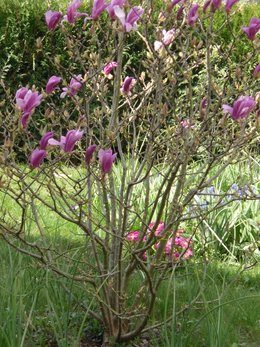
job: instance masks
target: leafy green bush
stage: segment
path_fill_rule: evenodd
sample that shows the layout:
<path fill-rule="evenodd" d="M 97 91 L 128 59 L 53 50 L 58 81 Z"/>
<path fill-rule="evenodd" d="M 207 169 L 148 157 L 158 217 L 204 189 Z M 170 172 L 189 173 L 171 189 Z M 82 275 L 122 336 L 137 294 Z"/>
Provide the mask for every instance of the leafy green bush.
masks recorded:
<path fill-rule="evenodd" d="M 223 25 L 225 21 L 227 15 L 225 11 L 218 11 L 214 17 L 214 29 L 216 34 L 219 39 L 220 43 L 226 45 L 230 45 L 232 38 L 231 32 L 237 33 L 236 36 L 241 36 L 241 40 L 236 45 L 232 47 L 231 53 L 232 59 L 235 63 L 240 62 L 242 57 L 252 51 L 252 42 L 247 39 L 246 35 L 243 35 L 241 28 L 242 25 L 248 25 L 252 17 L 260 17 L 260 6 L 256 4 L 251 4 L 249 3 L 240 8 L 240 11 L 238 11 L 232 15 L 232 20 L 229 21 L 228 25 Z M 255 51 L 256 61 L 257 59 L 257 54 Z"/>
<path fill-rule="evenodd" d="M 47 80 L 52 75 L 58 74 L 57 69 L 53 63 L 55 59 L 66 69 L 73 70 L 67 47 L 68 43 L 61 31 L 47 33 L 43 13 L 51 7 L 64 12 L 70 0 L 56 0 L 36 2 L 32 0 L 12 0 L 8 1 L 0 0 L 0 43 L 1 47 L 0 62 L 0 78 L 3 82 L 0 86 L 0 99 L 7 99 L 12 100 L 16 91 L 19 87 L 27 85 L 32 86 L 37 82 L 38 86 L 44 88 Z M 220 46 L 213 47 L 213 63 L 217 65 L 216 72 L 218 76 L 214 76 L 218 82 L 217 84 L 221 84 L 227 69 L 227 63 L 225 55 L 220 60 L 220 51 L 228 47 L 230 53 L 229 62 L 232 66 L 233 71 L 236 71 L 237 67 L 243 57 L 252 52 L 252 44 L 240 30 L 241 24 L 247 25 L 251 17 L 260 15 L 260 7 L 252 4 L 244 6 L 238 11 L 232 14 L 232 18 L 229 22 L 230 27 L 224 25 L 227 13 L 218 10 L 214 17 L 215 42 Z M 141 74 L 139 62 L 143 60 L 145 53 L 144 41 L 136 35 L 128 38 L 123 57 L 125 74 L 131 74 L 134 70 L 137 74 Z M 207 77 L 205 65 L 201 65 L 192 77 L 192 85 L 197 92 L 203 94 L 203 82 Z M 158 23 L 159 8 L 167 8 L 163 0 L 155 0 L 153 4 L 153 13 L 151 19 L 154 23 Z M 246 67 L 248 75 L 252 74 L 253 67 L 257 64 L 258 56 L 254 49 L 254 59 L 249 62 Z M 7 111 L 12 112 L 11 103 L 2 101 L 0 105 L 0 113 L 5 115 Z M 88 28 L 81 33 L 82 41 L 86 42 L 90 48 L 92 44 Z M 237 35 L 241 35 L 241 39 L 233 48 L 232 43 L 231 27 Z M 179 85 L 179 93 L 178 97 L 183 98 L 186 94 L 181 92 L 185 85 L 185 81 Z M 85 0 L 86 12 L 90 13 L 89 7 L 89 0 Z M 41 125 L 43 129 L 46 123 L 43 118 Z M 105 27 L 108 19 L 102 19 Z M 101 53 L 105 56 L 107 50 L 103 49 Z M 73 31 L 77 29 L 77 25 L 69 30 Z M 85 60 L 89 59 L 87 50 Z M 155 37 L 157 33 L 148 33 Z M 218 97 L 212 92 L 212 98 Z M 133 4 L 138 4 L 138 1 L 132 1 Z M 239 81 L 242 87 L 244 81 Z M 91 106 L 94 110 L 96 106 L 92 104 Z M 96 34 L 100 35 L 98 29 Z M 78 69 L 75 63 L 74 68 Z M 7 106 L 9 103 L 9 111 Z"/>
<path fill-rule="evenodd" d="M 55 0 L 38 2 L 30 0 L 22 0 L 24 1 L 12 0 L 7 1 L 0 0 L 0 43 L 1 47 L 0 64 L 0 79 L 5 80 L 13 92 L 20 85 L 29 83 L 31 85 L 38 81 L 45 81 L 54 71 L 50 63 L 49 58 L 56 54 L 62 59 L 63 63 L 67 61 L 65 46 L 62 36 L 58 31 L 51 39 L 46 33 L 46 26 L 44 22 L 43 14 L 48 8 L 48 2 L 51 6 L 64 11 L 68 2 L 64 0 L 60 1 Z M 240 36 L 240 28 L 243 23 L 247 24 L 252 16 L 260 16 L 260 5 L 249 4 L 242 7 L 241 10 L 234 14 L 231 25 Z M 231 41 L 230 28 L 223 25 L 226 15 L 225 11 L 217 11 L 214 21 L 214 30 L 218 35 L 221 44 L 229 45 Z M 246 36 L 241 35 L 241 40 L 239 45 L 234 46 L 231 52 L 234 62 L 240 61 L 241 57 L 248 53 L 252 47 Z M 141 45 L 137 35 L 130 45 L 131 53 L 131 65 L 138 62 L 139 57 L 135 56 L 139 50 L 135 49 L 136 44 Z M 159 9 L 163 2 L 160 0 L 155 0 L 153 6 Z M 44 55 L 39 47 L 42 44 L 44 47 Z M 154 15 L 152 19 L 157 22 L 157 16 Z M 87 6 L 89 1 L 84 2 Z"/>

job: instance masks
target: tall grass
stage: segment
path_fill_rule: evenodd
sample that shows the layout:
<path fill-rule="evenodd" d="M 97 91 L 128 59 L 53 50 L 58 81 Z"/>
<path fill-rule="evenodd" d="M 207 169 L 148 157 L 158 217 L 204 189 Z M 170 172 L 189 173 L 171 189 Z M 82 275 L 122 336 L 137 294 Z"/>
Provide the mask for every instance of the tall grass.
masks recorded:
<path fill-rule="evenodd" d="M 260 287 L 257 279 L 260 271 L 259 267 L 254 270 L 250 273 L 239 274 L 236 267 L 229 266 L 228 268 L 222 264 L 212 263 L 204 267 L 198 264 L 188 264 L 183 273 L 177 272 L 174 276 L 171 283 L 172 289 L 167 291 L 167 299 L 165 305 L 169 306 L 172 304 L 172 323 L 164 326 L 162 336 L 165 338 L 156 346 L 175 347 L 188 347 L 192 346 L 196 347 L 207 346 L 213 347 L 238 346 L 256 346 L 260 338 L 260 327 L 258 321 L 260 305 Z M 196 300 L 192 306 L 188 304 L 194 297 Z"/>
<path fill-rule="evenodd" d="M 78 346 L 87 322 L 88 309 L 92 308 L 93 304 L 93 298 L 87 296 L 83 286 L 79 287 L 77 284 L 70 280 L 55 276 L 47 269 L 42 269 L 32 262 L 32 260 L 7 246 L 1 240 L 0 245 L 1 257 L 0 274 L 1 278 L 0 295 L 1 299 L 0 306 L 0 346 L 6 347 L 39 346 L 47 346 L 53 342 L 57 343 L 57 346 L 65 347 Z M 75 264 L 68 265 L 64 263 L 64 269 L 73 274 L 73 268 Z M 66 241 L 60 244 L 66 250 Z M 79 256 L 74 254 L 74 260 Z"/>
<path fill-rule="evenodd" d="M 153 346 L 162 347 L 200 347 L 205 346 L 210 347 L 241 346 L 239 345 L 256 346 L 260 338 L 259 314 L 260 306 L 260 286 L 259 282 L 260 270 L 259 266 L 245 272 L 240 272 L 237 266 L 230 266 L 217 262 L 206 264 L 196 259 L 177 270 L 162 284 L 150 322 L 151 325 L 158 321 L 162 324 L 155 334 Z M 0 345 L 4 347 L 37 346 L 49 346 L 55 342 L 57 346 L 65 347 L 78 346 L 80 341 L 84 336 L 84 330 L 91 331 L 98 335 L 102 328 L 94 322 L 87 319 L 87 310 L 94 305 L 84 288 L 84 285 L 80 286 L 38 267 L 27 257 L 17 253 L 1 242 L 0 246 L 1 256 L 0 273 L 1 279 L 0 294 L 1 298 L 0 309 Z M 169 316 L 173 318 L 170 322 L 165 321 Z M 153 330 L 148 334 L 153 337 Z M 133 289 L 136 284 L 132 283 Z"/>

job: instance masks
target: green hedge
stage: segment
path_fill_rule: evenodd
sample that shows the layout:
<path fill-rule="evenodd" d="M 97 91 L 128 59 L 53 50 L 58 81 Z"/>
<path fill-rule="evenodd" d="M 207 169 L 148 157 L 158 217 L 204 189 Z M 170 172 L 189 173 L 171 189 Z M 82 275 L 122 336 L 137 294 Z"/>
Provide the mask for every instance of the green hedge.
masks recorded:
<path fill-rule="evenodd" d="M 0 86 L 0 138 L 2 133 L 1 128 L 3 122 L 5 122 L 5 116 L 8 112 L 13 113 L 11 102 L 17 89 L 22 86 L 35 84 L 38 90 L 45 87 L 47 79 L 54 74 L 59 74 L 51 63 L 54 56 L 59 56 L 61 62 L 64 67 L 71 62 L 66 49 L 66 43 L 63 34 L 60 30 L 56 30 L 52 33 L 48 32 L 44 19 L 44 13 L 50 8 L 63 11 L 65 10 L 69 0 L 44 0 L 40 1 L 30 0 L 0 0 L 0 80 L 4 81 Z M 252 42 L 248 40 L 241 30 L 242 24 L 247 25 L 252 17 L 256 16 L 260 17 L 260 5 L 247 5 L 242 7 L 240 12 L 233 14 L 232 24 L 233 30 L 237 36 L 241 35 L 241 41 L 232 49 L 232 62 L 236 65 L 248 52 L 252 52 Z M 128 73 L 129 65 L 138 75 L 140 67 L 139 62 L 144 52 L 142 48 L 143 43 L 138 35 L 134 34 L 128 36 L 127 46 L 124 55 L 124 66 L 126 66 L 124 73 Z M 214 31 L 217 32 L 217 38 L 222 46 L 229 45 L 232 40 L 229 27 L 223 24 L 226 18 L 226 13 L 223 11 L 217 11 L 214 17 Z M 158 14 L 161 8 L 165 7 L 164 0 L 154 0 L 153 4 L 157 10 L 152 19 L 157 23 Z M 219 69 L 225 68 L 226 61 L 218 59 Z M 6 96 L 3 84 L 8 91 L 10 97 L 4 102 Z M 44 128 L 45 124 L 45 119 L 41 117 L 41 127 Z M 36 129 L 35 139 L 39 138 L 38 129 Z M 69 66 L 78 73 L 77 66 Z M 21 136 L 21 148 L 24 143 L 24 138 Z M 257 52 L 255 52 L 255 64 L 258 59 Z M 252 71 L 253 66 L 247 66 L 248 71 Z M 137 4 L 141 2 L 136 0 L 130 2 Z M 85 4 L 88 8 L 89 1 L 85 0 Z M 87 36 L 88 32 L 83 32 L 82 36 Z M 105 15 L 103 19 L 105 26 L 106 24 Z M 91 107 L 95 108 L 95 103 L 92 103 Z M 83 22 L 79 20 L 79 26 Z M 90 12 L 89 8 L 85 11 Z M 105 56 L 106 51 L 102 52 Z"/>
<path fill-rule="evenodd" d="M 64 10 L 68 2 L 64 0 L 41 1 L 27 0 L 17 1 L 19 0 L 0 0 L 0 79 L 3 79 L 12 91 L 16 90 L 18 86 L 28 84 L 37 84 L 41 81 L 45 82 L 47 78 L 55 72 L 52 67 L 49 59 L 55 54 L 60 56 L 64 62 L 68 61 L 66 54 L 65 44 L 62 33 L 56 30 L 54 35 L 48 35 L 46 26 L 44 22 L 44 14 L 48 7 L 48 2 L 51 3 L 51 8 L 55 9 Z M 238 34 L 242 24 L 247 24 L 252 16 L 260 16 L 260 5 L 245 5 L 240 12 L 235 15 L 232 21 L 232 26 Z M 219 40 L 223 43 L 228 44 L 231 39 L 230 34 L 230 28 L 223 26 L 226 14 L 223 12 L 217 11 L 214 21 L 215 30 L 218 32 Z M 247 53 L 251 48 L 251 42 L 241 32 L 241 39 L 240 44 L 235 47 L 232 53 L 234 56 L 234 62 L 239 62 L 241 56 Z M 42 50 L 37 49 L 36 40 L 41 37 L 44 48 L 44 55 Z M 163 2 L 161 0 L 157 0 L 155 4 L 158 10 Z M 131 54 L 135 55 L 138 50 L 133 50 Z M 138 61 L 135 57 L 131 57 L 133 62 Z M 85 5 L 89 2 L 86 0 Z M 133 36 L 138 39 L 137 35 Z"/>

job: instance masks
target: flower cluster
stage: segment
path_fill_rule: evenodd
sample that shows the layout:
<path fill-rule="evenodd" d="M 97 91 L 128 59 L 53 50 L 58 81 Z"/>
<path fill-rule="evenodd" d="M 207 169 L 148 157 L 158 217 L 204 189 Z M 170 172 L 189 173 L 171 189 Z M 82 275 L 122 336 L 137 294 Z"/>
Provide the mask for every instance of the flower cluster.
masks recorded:
<path fill-rule="evenodd" d="M 127 0 L 113 0 L 109 3 L 104 0 L 94 0 L 94 1 L 90 17 L 87 13 L 79 12 L 78 11 L 82 4 L 82 0 L 75 0 L 69 4 L 66 14 L 64 16 L 61 12 L 48 10 L 45 14 L 45 20 L 49 30 L 52 31 L 56 29 L 56 28 L 62 20 L 71 24 L 74 24 L 76 20 L 80 17 L 85 17 L 85 20 L 97 20 L 106 9 L 111 20 L 119 20 L 122 26 L 122 29 L 127 32 L 136 29 L 137 25 L 137 22 L 142 15 L 144 11 L 141 7 L 137 6 L 131 7 L 127 14 L 124 9 L 127 4 Z"/>
<path fill-rule="evenodd" d="M 53 132 L 49 132 L 45 133 L 41 139 L 39 144 L 39 148 L 37 148 L 32 152 L 30 157 L 29 159 L 31 166 L 35 168 L 40 166 L 47 154 L 47 153 L 46 149 L 48 144 L 53 145 L 57 145 L 61 147 L 66 153 L 72 152 L 75 146 L 76 142 L 80 140 L 83 135 L 83 131 L 75 130 L 71 130 L 67 132 L 66 136 L 61 136 L 61 137 L 60 141 L 55 140 L 53 137 Z"/>
<path fill-rule="evenodd" d="M 21 123 L 23 128 L 27 128 L 30 117 L 37 106 L 41 104 L 43 98 L 43 94 L 40 95 L 38 91 L 32 91 L 26 87 L 22 87 L 17 90 L 15 97 L 17 106 L 22 112 L 21 119 Z M 68 87 L 61 88 L 63 91 L 59 97 L 64 98 L 66 95 L 71 96 L 75 96 L 81 87 L 81 81 L 82 77 L 83 76 L 79 75 L 72 78 Z M 46 85 L 45 90 L 48 95 L 54 92 L 58 88 L 58 84 L 62 81 L 62 78 L 54 75 L 50 77 Z"/>
<path fill-rule="evenodd" d="M 209 10 L 214 13 L 215 12 L 219 9 L 220 9 L 222 4 L 222 0 L 206 0 L 201 10 L 205 13 Z M 179 5 L 179 9 L 177 11 L 177 19 L 181 19 L 182 16 L 184 11 L 187 0 L 172 0 L 169 6 L 168 7 L 168 11 L 171 12 L 176 5 Z M 192 17 L 194 17 L 196 22 L 198 17 L 198 13 L 199 5 L 196 3 L 192 4 L 188 12 L 188 14 L 187 22 L 192 25 L 193 24 L 189 23 Z M 231 12 L 231 8 L 240 0 L 226 0 L 225 6 L 224 8 L 227 13 Z"/>
<path fill-rule="evenodd" d="M 205 211 L 207 212 L 210 208 L 213 208 L 217 206 L 226 204 L 234 200 L 242 200 L 245 198 L 259 198 L 259 193 L 258 195 L 257 187 L 253 185 L 248 185 L 240 186 L 236 183 L 233 183 L 226 192 L 219 190 L 212 186 L 205 188 L 199 192 L 194 196 L 194 202 L 187 210 L 187 217 L 195 218 L 199 215 Z"/>
<path fill-rule="evenodd" d="M 129 7 L 127 0 L 112 0 L 109 2 L 105 0 L 94 0 L 91 15 L 78 11 L 82 4 L 82 0 L 74 0 L 68 5 L 66 15 L 58 11 L 54 11 L 50 10 L 45 13 L 45 20 L 49 30 L 51 31 L 55 30 L 59 23 L 65 21 L 72 24 L 80 17 L 85 17 L 86 20 L 97 20 L 102 13 L 106 10 L 111 20 L 118 20 L 121 26 L 121 30 L 128 32 L 136 28 L 137 22 L 142 15 L 144 11 L 140 6 Z M 76 143 L 80 140 L 83 135 L 83 131 L 78 130 L 69 130 L 65 136 L 61 136 L 60 140 L 54 139 L 51 132 L 45 134 L 42 141 L 45 145 L 40 144 L 38 148 L 31 153 L 30 161 L 33 167 L 38 167 L 46 156 L 46 144 L 60 146 L 66 154 L 73 151 Z M 30 118 L 36 107 L 41 104 L 43 97 L 38 91 L 33 91 L 25 87 L 21 87 L 16 93 L 16 103 L 21 112 L 21 123 L 23 128 L 27 127 Z M 254 110 L 259 100 L 258 94 L 255 101 L 252 96 L 240 96 L 232 105 L 222 104 L 223 111 L 229 114 L 235 120 L 247 118 L 250 112 Z M 169 9 L 171 12 L 176 5 L 180 6 L 177 16 L 182 13 L 185 6 L 188 6 L 185 12 L 187 16 L 186 23 L 191 26 L 194 26 L 199 17 L 199 12 L 200 6 L 196 3 L 191 4 L 184 0 L 172 0 Z M 83 75 L 79 74 L 72 77 L 68 85 L 62 88 L 61 98 L 70 97 L 74 97 L 80 90 L 84 82 Z M 111 149 L 100 149 L 98 157 L 104 174 L 110 172 L 116 156 Z M 154 49 L 158 51 L 167 46 L 171 45 L 177 36 L 175 28 L 169 30 L 162 30 L 161 40 L 154 43 Z M 250 40 L 254 40 L 260 29 L 260 19 L 255 17 L 250 20 L 249 25 L 241 28 Z M 136 82 L 135 78 L 127 75 L 123 80 L 121 87 L 121 93 L 127 97 L 131 96 L 131 91 Z M 49 78 L 45 89 L 47 95 L 52 94 L 55 90 L 59 89 L 58 85 L 62 82 L 62 77 L 53 75 Z M 222 5 L 222 0 L 206 0 L 202 9 L 205 13 L 209 10 L 214 14 Z M 107 77 L 118 66 L 118 62 L 112 61 L 106 64 L 103 68 L 103 72 Z M 89 165 L 96 149 L 96 145 L 91 145 L 86 149 L 85 158 L 86 165 Z M 225 11 L 229 13 L 238 0 L 227 0 L 225 4 Z M 192 124 L 188 120 L 184 119 L 181 123 L 182 128 L 191 128 Z M 260 68 L 258 64 L 253 73 L 254 78 L 258 78 L 260 74 Z M 207 101 L 205 97 L 201 103 L 201 111 L 205 111 Z M 45 140 L 45 135 L 48 140 Z"/>
<path fill-rule="evenodd" d="M 53 136 L 53 132 L 46 132 L 42 137 L 39 144 L 39 148 L 37 148 L 32 152 L 30 157 L 29 159 L 31 166 L 35 168 L 40 166 L 40 165 L 46 156 L 47 154 L 46 150 L 48 143 L 48 142 Z"/>
<path fill-rule="evenodd" d="M 184 229 L 178 229 L 177 231 L 169 233 L 172 235 L 168 238 L 166 243 L 164 247 L 164 256 L 172 260 L 177 261 L 181 259 L 186 259 L 190 258 L 193 254 L 193 250 L 191 246 L 192 245 L 192 241 L 190 237 L 184 237 Z M 155 230 L 154 229 L 155 223 L 153 222 L 148 225 L 147 233 L 141 238 L 141 233 L 138 231 L 133 231 L 128 234 L 125 238 L 130 242 L 136 242 L 140 241 L 145 243 L 151 234 L 152 233 L 159 241 L 155 243 L 155 244 L 151 249 L 152 253 L 156 253 L 159 248 L 161 243 L 164 239 L 163 233 L 165 229 L 165 222 L 160 222 Z M 146 260 L 147 258 L 147 253 L 146 252 L 141 256 Z"/>
<path fill-rule="evenodd" d="M 250 20 L 249 26 L 242 26 L 241 28 L 247 36 L 249 40 L 253 41 L 256 37 L 260 30 L 260 19 L 255 17 Z M 188 25 L 194 26 L 199 17 L 199 10 L 200 6 L 196 3 L 192 3 L 188 9 L 186 9 L 187 17 L 186 21 Z M 170 5 L 168 7 L 168 11 L 170 12 L 178 5 L 179 7 L 176 13 L 176 19 L 181 20 L 184 14 L 185 6 L 187 6 L 187 0 L 172 0 Z M 209 9 L 212 14 L 221 8 L 223 1 L 221 0 L 206 0 L 202 7 L 202 12 L 207 13 Z M 235 4 L 239 2 L 239 0 L 226 0 L 224 8 L 227 13 L 229 14 L 232 8 Z"/>
<path fill-rule="evenodd" d="M 228 198 L 232 198 L 233 196 L 237 196 L 241 199 L 254 196 L 258 198 L 260 197 L 260 195 L 257 194 L 257 190 L 255 186 L 251 185 L 252 186 L 246 185 L 238 187 L 237 183 L 233 183 L 231 186 L 229 192 L 231 193 L 226 197 Z"/>
<path fill-rule="evenodd" d="M 33 168 L 39 167 L 42 162 L 47 155 L 47 149 L 46 151 L 48 145 L 58 146 L 62 148 L 65 153 L 70 153 L 73 151 L 76 144 L 83 136 L 84 132 L 79 130 L 69 130 L 65 136 L 61 136 L 60 141 L 53 139 L 53 132 L 48 132 L 43 135 L 39 143 L 39 147 L 34 150 L 31 154 L 29 160 L 30 163 Z M 98 153 L 99 160 L 101 169 L 104 175 L 111 171 L 113 162 L 115 161 L 117 154 L 113 153 L 112 149 L 100 149 Z M 98 145 L 94 144 L 89 146 L 86 150 L 85 155 L 85 161 L 86 165 L 90 165 L 94 153 Z"/>

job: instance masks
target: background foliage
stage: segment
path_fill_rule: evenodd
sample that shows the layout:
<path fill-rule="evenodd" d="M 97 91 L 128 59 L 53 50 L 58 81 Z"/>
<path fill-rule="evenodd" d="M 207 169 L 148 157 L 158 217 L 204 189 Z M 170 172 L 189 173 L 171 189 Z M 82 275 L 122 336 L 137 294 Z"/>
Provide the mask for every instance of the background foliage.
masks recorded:
<path fill-rule="evenodd" d="M 66 8 L 68 1 L 47 0 L 43 1 L 23 0 L 24 1 L 12 0 L 6 1 L 0 0 L 0 77 L 11 90 L 13 94 L 19 86 L 28 84 L 32 85 L 36 82 L 42 81 L 44 87 L 46 81 L 55 71 L 51 65 L 49 59 L 55 55 L 59 55 L 63 63 L 67 61 L 66 45 L 61 32 L 56 30 L 55 34 L 50 36 L 46 30 L 43 13 L 50 7 L 62 11 Z M 238 32 L 243 23 L 248 23 L 251 17 L 256 16 L 260 17 L 260 6 L 256 4 L 245 4 L 233 15 L 232 24 L 234 31 Z M 214 30 L 217 35 L 221 44 L 228 45 L 232 38 L 230 35 L 230 28 L 223 26 L 226 14 L 224 11 L 217 11 L 214 21 Z M 234 63 L 238 63 L 242 57 L 252 49 L 251 42 L 241 35 L 241 41 L 232 51 L 233 58 Z M 132 42 L 131 49 L 132 60 L 131 64 L 139 62 L 135 55 L 140 51 L 133 49 L 135 44 L 141 44 L 136 34 L 132 39 L 138 42 Z M 156 0 L 154 3 L 154 7 L 160 8 L 162 1 Z M 85 6 L 88 8 L 89 1 L 85 1 Z M 152 20 L 157 21 L 156 15 Z M 4 93 L 0 89 L 0 95 Z"/>

